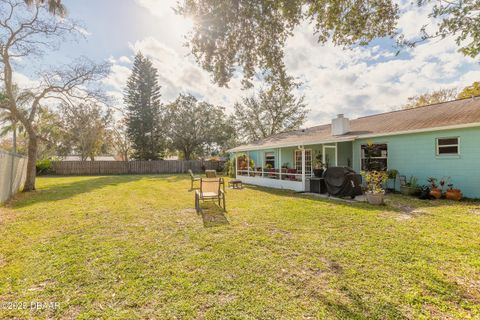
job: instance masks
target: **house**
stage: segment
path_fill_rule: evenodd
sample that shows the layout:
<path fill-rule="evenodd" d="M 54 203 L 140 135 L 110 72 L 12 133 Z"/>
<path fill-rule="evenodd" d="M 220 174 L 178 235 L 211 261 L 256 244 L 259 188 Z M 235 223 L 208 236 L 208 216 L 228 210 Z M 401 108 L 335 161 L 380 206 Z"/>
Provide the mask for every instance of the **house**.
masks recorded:
<path fill-rule="evenodd" d="M 358 172 L 365 169 L 366 163 L 373 158 L 379 169 L 395 169 L 407 177 L 416 176 L 419 184 L 426 184 L 428 177 L 449 177 L 456 188 L 460 188 L 467 197 L 480 198 L 480 97 L 453 101 L 406 110 L 395 111 L 373 115 L 351 120 L 340 114 L 328 124 L 278 134 L 265 139 L 231 149 L 236 159 L 236 177 L 246 183 L 263 186 L 301 191 L 306 191 L 308 177 L 312 176 L 312 167 L 316 159 L 321 159 L 325 166 L 348 166 Z M 366 153 L 369 143 L 375 150 L 375 154 L 367 159 Z"/>

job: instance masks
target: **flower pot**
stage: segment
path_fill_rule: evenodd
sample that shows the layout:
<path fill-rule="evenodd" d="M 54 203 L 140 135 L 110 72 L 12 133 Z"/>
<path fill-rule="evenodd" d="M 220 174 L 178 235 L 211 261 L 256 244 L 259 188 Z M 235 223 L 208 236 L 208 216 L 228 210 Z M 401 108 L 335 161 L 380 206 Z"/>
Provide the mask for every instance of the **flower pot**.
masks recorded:
<path fill-rule="evenodd" d="M 401 186 L 400 188 L 400 192 L 404 195 L 411 196 L 411 195 L 415 195 L 417 193 L 418 189 L 417 187 Z"/>
<path fill-rule="evenodd" d="M 314 176 L 320 178 L 323 176 L 324 171 L 323 167 L 322 169 L 313 169 Z"/>
<path fill-rule="evenodd" d="M 440 199 L 442 195 L 442 191 L 439 189 L 433 189 L 430 191 L 430 195 L 436 199 Z"/>
<path fill-rule="evenodd" d="M 366 192 L 366 195 L 368 203 L 374 205 L 379 205 L 383 204 L 384 200 L 384 193 L 376 193 Z"/>
<path fill-rule="evenodd" d="M 463 195 L 461 191 L 457 189 L 450 189 L 452 190 L 447 190 L 445 194 L 446 198 L 446 199 L 450 200 L 459 201 L 461 198 L 462 200 Z"/>

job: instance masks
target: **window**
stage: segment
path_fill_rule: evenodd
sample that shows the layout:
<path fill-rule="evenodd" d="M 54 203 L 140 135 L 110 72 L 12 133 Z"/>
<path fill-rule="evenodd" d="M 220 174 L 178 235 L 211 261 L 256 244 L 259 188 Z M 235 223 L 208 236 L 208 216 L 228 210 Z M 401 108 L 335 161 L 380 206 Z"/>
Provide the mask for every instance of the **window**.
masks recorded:
<path fill-rule="evenodd" d="M 388 148 L 387 144 L 368 144 L 361 146 L 361 170 L 365 170 L 370 171 L 368 170 L 386 171 L 388 166 Z"/>
<path fill-rule="evenodd" d="M 311 175 L 312 169 L 312 150 L 305 150 L 305 174 L 307 175 Z M 302 150 L 295 150 L 295 167 L 298 173 L 302 173 Z"/>
<path fill-rule="evenodd" d="M 275 153 L 273 152 L 266 152 L 265 155 L 265 166 L 269 164 L 273 168 L 275 168 Z"/>
<path fill-rule="evenodd" d="M 437 145 L 436 149 L 437 151 L 436 155 L 458 155 L 459 153 L 459 138 L 457 137 L 454 137 L 450 138 L 439 138 L 435 141 L 437 141 Z"/>

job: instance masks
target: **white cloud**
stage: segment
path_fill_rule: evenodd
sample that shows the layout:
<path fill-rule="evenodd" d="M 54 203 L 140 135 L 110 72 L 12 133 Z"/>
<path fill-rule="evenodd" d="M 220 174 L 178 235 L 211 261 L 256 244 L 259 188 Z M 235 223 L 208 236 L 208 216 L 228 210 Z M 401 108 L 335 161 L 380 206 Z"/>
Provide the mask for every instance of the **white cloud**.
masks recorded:
<path fill-rule="evenodd" d="M 304 83 L 302 90 L 311 111 L 307 125 L 311 125 L 329 122 L 331 117 L 338 113 L 343 113 L 352 118 L 378 112 L 389 111 L 404 104 L 410 96 L 441 88 L 456 87 L 460 88 L 480 79 L 480 67 L 477 62 L 458 53 L 458 48 L 452 39 L 425 42 L 396 56 L 392 45 L 387 41 L 380 41 L 374 46 L 344 50 L 331 44 L 322 45 L 318 43 L 311 26 L 303 25 L 296 30 L 294 37 L 288 40 L 285 59 L 288 71 Z M 132 51 L 132 56 L 122 56 L 115 58 L 112 73 L 105 82 L 117 93 L 118 98 L 130 73 L 129 69 L 134 53 L 139 50 L 150 57 L 158 70 L 163 99 L 167 101 L 173 100 L 179 93 L 191 93 L 209 102 L 225 106 L 231 111 L 234 102 L 251 92 L 242 91 L 239 79 L 233 79 L 230 85 L 230 89 L 217 87 L 211 83 L 211 75 L 198 66 L 186 48 L 182 46 L 183 39 L 181 35 L 190 29 L 190 22 L 182 17 L 175 15 L 172 9 L 175 5 L 176 0 L 159 1 L 151 0 L 136 0 L 137 4 L 143 7 L 159 18 L 159 24 L 168 24 L 169 28 L 158 27 L 166 33 L 156 37 L 147 37 L 128 45 Z M 414 38 L 427 20 L 430 27 L 436 23 L 427 17 L 430 11 L 428 7 L 419 8 L 409 0 L 401 2 L 402 15 L 399 24 L 407 37 Z"/>
<path fill-rule="evenodd" d="M 477 62 L 457 52 L 457 47 L 452 39 L 423 43 L 395 57 L 391 44 L 348 50 L 343 50 L 330 44 L 322 46 L 317 43 L 310 26 L 302 26 L 288 42 L 286 53 L 287 70 L 305 83 L 304 94 L 312 112 L 307 125 L 329 122 L 330 118 L 339 113 L 344 113 L 352 118 L 378 112 L 390 111 L 404 104 L 410 96 L 441 88 L 457 87 L 461 88 L 480 78 L 480 68 Z"/>
<path fill-rule="evenodd" d="M 162 87 L 161 92 L 164 101 L 171 101 L 175 99 L 179 93 L 190 93 L 205 101 L 224 106 L 231 111 L 233 107 L 234 102 L 239 99 L 244 93 L 241 89 L 240 81 L 235 79 L 229 84 L 230 88 L 221 88 L 211 83 L 210 74 L 199 67 L 195 62 L 192 56 L 188 55 L 186 48 L 182 52 L 178 52 L 167 46 L 155 38 L 151 37 L 129 44 L 133 56 L 136 52 L 140 51 L 146 56 L 150 58 L 158 71 L 159 79 L 159 83 Z M 120 91 L 125 87 L 127 79 L 131 72 L 130 68 L 125 66 L 119 62 L 127 59 L 114 59 L 111 73 L 104 83 L 111 86 L 112 89 Z M 131 61 L 132 58 L 124 57 Z"/>
<path fill-rule="evenodd" d="M 177 1 L 175 0 L 135 0 L 136 3 L 147 10 L 154 15 L 161 17 L 171 14 L 176 6 Z"/>

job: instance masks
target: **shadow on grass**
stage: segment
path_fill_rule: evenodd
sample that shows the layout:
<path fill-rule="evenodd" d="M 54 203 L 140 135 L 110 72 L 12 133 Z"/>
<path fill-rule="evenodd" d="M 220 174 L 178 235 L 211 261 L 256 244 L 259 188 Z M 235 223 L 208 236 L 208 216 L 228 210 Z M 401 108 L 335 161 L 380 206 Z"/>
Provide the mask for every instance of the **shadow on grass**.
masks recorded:
<path fill-rule="evenodd" d="M 49 185 L 34 192 L 20 194 L 9 203 L 9 206 L 16 208 L 21 208 L 45 202 L 52 202 L 67 199 L 84 193 L 88 193 L 94 190 L 103 188 L 107 186 L 114 186 L 125 183 L 141 180 L 145 176 L 139 176 L 129 175 L 127 176 L 112 176 L 90 177 L 83 177 L 79 180 L 66 183 L 61 183 Z M 47 179 L 62 179 L 59 177 L 48 177 Z"/>
<path fill-rule="evenodd" d="M 213 227 L 230 224 L 222 208 L 211 201 L 201 203 L 201 210 L 199 214 L 201 215 L 203 221 L 204 227 L 208 228 Z"/>
<path fill-rule="evenodd" d="M 398 194 L 387 195 L 385 202 L 385 205 L 371 205 L 366 202 L 347 201 L 351 198 L 344 198 L 345 201 L 332 198 L 319 197 L 289 190 L 272 188 L 259 186 L 248 184 L 244 184 L 244 188 L 256 191 L 256 192 L 265 193 L 278 196 L 302 199 L 324 203 L 332 203 L 338 206 L 348 208 L 360 208 L 364 210 L 371 210 L 375 211 L 382 210 L 387 210 L 392 212 L 403 213 L 419 209 L 455 206 L 460 202 L 456 202 L 444 200 L 421 200 L 414 197 L 405 196 Z M 475 202 L 470 203 L 466 202 L 461 202 L 464 204 L 475 204 Z"/>

